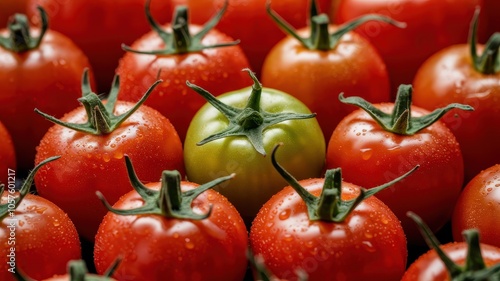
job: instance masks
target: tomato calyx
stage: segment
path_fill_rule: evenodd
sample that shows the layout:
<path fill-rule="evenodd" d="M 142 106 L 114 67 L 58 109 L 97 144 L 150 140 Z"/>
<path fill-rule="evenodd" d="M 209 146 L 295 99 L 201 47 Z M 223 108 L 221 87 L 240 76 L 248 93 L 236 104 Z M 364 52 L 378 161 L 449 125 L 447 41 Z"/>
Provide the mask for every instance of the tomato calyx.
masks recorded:
<path fill-rule="evenodd" d="M 411 109 L 413 86 L 403 84 L 399 86 L 397 95 L 392 113 L 389 114 L 382 111 L 377 108 L 372 104 L 360 97 L 344 97 L 343 93 L 339 94 L 339 100 L 343 103 L 357 106 L 364 110 L 386 131 L 402 135 L 412 135 L 417 133 L 421 130 L 428 127 L 437 121 L 446 113 L 452 109 L 457 108 L 462 110 L 471 111 L 475 109 L 471 106 L 457 103 L 450 104 L 445 107 L 437 109 L 427 115 L 420 117 L 412 117 L 411 113 Z"/>
<path fill-rule="evenodd" d="M 83 260 L 72 260 L 68 262 L 68 270 L 70 281 L 104 281 L 115 280 L 111 278 L 111 277 L 114 272 L 119 265 L 122 259 L 121 256 L 115 260 L 102 276 L 90 275 L 88 274 L 88 270 L 86 265 Z M 15 278 L 19 281 L 36 281 L 28 277 L 19 269 L 13 272 Z"/>
<path fill-rule="evenodd" d="M 490 267 L 487 267 L 483 259 L 480 248 L 479 233 L 477 229 L 470 229 L 462 231 L 467 248 L 466 260 L 464 266 L 457 265 L 440 247 L 440 244 L 435 236 L 429 228 L 418 215 L 410 211 L 407 212 L 407 216 L 414 220 L 418 227 L 428 246 L 435 251 L 444 264 L 450 276 L 452 281 L 469 281 L 492 280 L 500 280 L 500 264 L 497 264 Z"/>
<path fill-rule="evenodd" d="M 250 96 L 246 105 L 243 109 L 233 107 L 223 103 L 210 93 L 204 89 L 187 81 L 185 84 L 202 96 L 209 103 L 222 113 L 229 121 L 228 127 L 222 131 L 208 137 L 197 143 L 197 145 L 202 145 L 215 140 L 232 136 L 243 136 L 247 138 L 257 152 L 265 156 L 266 152 L 264 148 L 263 139 L 263 133 L 268 127 L 288 120 L 305 119 L 316 117 L 316 113 L 308 114 L 303 114 L 287 112 L 275 113 L 270 113 L 263 110 L 260 105 L 263 87 L 253 72 L 249 69 L 243 69 L 243 71 L 247 71 L 254 82 Z"/>
<path fill-rule="evenodd" d="M 282 145 L 281 143 L 275 146 L 272 153 L 272 164 L 278 172 L 284 178 L 303 200 L 306 204 L 310 221 L 323 221 L 339 223 L 343 222 L 356 207 L 364 200 L 387 188 L 410 175 L 420 167 L 417 165 L 409 171 L 401 176 L 391 181 L 376 187 L 368 189 L 360 188 L 360 193 L 356 198 L 349 200 L 344 200 L 341 198 L 342 188 L 342 181 L 341 168 L 326 170 L 324 183 L 321 194 L 318 198 L 309 192 L 289 173 L 276 161 L 275 155 L 278 147 Z"/>
<path fill-rule="evenodd" d="M 42 112 L 35 108 L 34 111 L 53 123 L 81 132 L 96 135 L 103 135 L 111 133 L 117 128 L 138 109 L 146 100 L 156 86 L 162 82 L 162 80 L 158 80 L 152 85 L 135 105 L 131 109 L 124 113 L 119 115 L 114 115 L 114 111 L 115 105 L 118 99 L 119 86 L 120 82 L 118 74 L 115 76 L 112 85 L 106 104 L 102 102 L 98 95 L 92 92 L 89 79 L 88 70 L 87 68 L 83 73 L 82 86 L 82 97 L 77 100 L 84 106 L 87 116 L 87 122 L 82 124 L 78 123 L 70 123 L 62 121 L 52 116 Z"/>
<path fill-rule="evenodd" d="M 494 33 L 488 40 L 485 46 L 483 53 L 478 57 L 477 50 L 477 35 L 478 23 L 480 8 L 478 7 L 475 11 L 471 25 L 469 34 L 469 40 L 471 56 L 475 70 L 481 73 L 486 74 L 494 74 L 500 72 L 500 33 L 498 32 Z"/>
<path fill-rule="evenodd" d="M 42 7 L 38 6 L 38 9 L 40 13 L 41 23 L 40 32 L 39 36 L 35 38 L 31 36 L 30 27 L 28 19 L 26 15 L 22 14 L 16 14 L 12 16 L 9 20 L 8 24 L 9 36 L 7 37 L 0 37 L 0 46 L 5 49 L 10 50 L 17 53 L 25 52 L 30 50 L 35 49 L 40 45 L 44 35 L 48 28 L 48 19 L 47 15 L 45 11 Z"/>
<path fill-rule="evenodd" d="M 9 186 L 8 192 L 7 203 L 3 204 L 0 204 L 0 221 L 4 219 L 7 216 L 14 216 L 14 211 L 18 206 L 26 195 L 30 192 L 30 189 L 34 179 L 36 172 L 43 166 L 48 163 L 60 158 L 60 156 L 52 156 L 42 161 L 37 165 L 34 168 L 27 176 L 18 192 L 18 196 L 14 196 L 15 192 L 13 188 Z M 0 195 L 1 197 L 5 190 L 5 185 L 0 183 Z"/>
<path fill-rule="evenodd" d="M 330 20 L 327 14 L 319 14 L 316 0 L 311 0 L 311 5 L 309 10 L 310 18 L 310 33 L 309 37 L 301 37 L 294 28 L 273 10 L 271 8 L 271 1 L 268 0 L 266 4 L 266 10 L 268 14 L 272 19 L 284 32 L 298 40 L 305 48 L 312 50 L 319 50 L 326 51 L 335 49 L 339 43 L 342 36 L 368 21 L 378 21 L 385 22 L 400 28 L 405 28 L 406 24 L 385 16 L 374 14 L 365 15 L 339 26 L 337 30 L 330 34 L 329 30 Z"/>
<path fill-rule="evenodd" d="M 150 11 L 150 4 L 151 0 L 146 1 L 145 9 L 146 17 L 151 27 L 159 36 L 165 44 L 165 49 L 161 50 L 153 50 L 147 51 L 135 50 L 124 44 L 122 44 L 122 49 L 128 52 L 131 52 L 139 54 L 160 55 L 165 55 L 182 54 L 201 51 L 205 49 L 232 46 L 239 44 L 240 40 L 209 45 L 203 45 L 202 40 L 219 22 L 226 10 L 229 2 L 226 0 L 224 5 L 220 11 L 204 25 L 202 29 L 197 33 L 191 36 L 188 20 L 188 7 L 183 5 L 178 5 L 175 9 L 171 25 L 172 31 L 171 33 L 164 30 L 162 28 L 153 18 Z"/>
<path fill-rule="evenodd" d="M 125 155 L 126 166 L 130 181 L 134 189 L 141 197 L 144 201 L 144 205 L 135 209 L 123 210 L 113 208 L 106 200 L 101 192 L 97 191 L 96 194 L 107 209 L 112 212 L 119 215 L 143 215 L 147 214 L 154 215 L 158 215 L 169 218 L 202 220 L 210 216 L 212 209 L 212 205 L 210 205 L 208 212 L 204 214 L 199 214 L 193 211 L 191 206 L 194 199 L 207 190 L 212 188 L 234 177 L 236 174 L 218 178 L 189 191 L 181 192 L 181 176 L 179 172 L 175 170 L 167 170 L 163 171 L 161 179 L 161 187 L 159 191 L 153 190 L 148 188 L 141 183 L 136 174 L 129 156 Z"/>

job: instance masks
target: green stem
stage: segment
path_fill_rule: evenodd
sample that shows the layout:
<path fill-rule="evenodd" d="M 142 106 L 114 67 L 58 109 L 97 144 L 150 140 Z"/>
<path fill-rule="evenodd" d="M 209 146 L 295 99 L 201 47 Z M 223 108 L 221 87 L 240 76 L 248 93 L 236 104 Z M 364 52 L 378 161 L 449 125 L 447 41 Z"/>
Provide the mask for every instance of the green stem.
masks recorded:
<path fill-rule="evenodd" d="M 206 138 L 197 143 L 197 145 L 203 145 L 209 142 L 219 139 L 233 136 L 238 137 L 246 137 L 258 153 L 262 155 L 266 155 L 263 142 L 263 132 L 270 126 L 289 120 L 294 120 L 311 118 L 315 117 L 315 114 L 303 114 L 286 112 L 270 113 L 262 110 L 261 106 L 262 86 L 252 71 L 248 69 L 242 70 L 248 72 L 254 83 L 251 90 L 250 96 L 246 105 L 243 109 L 233 107 L 223 103 L 216 98 L 206 90 L 187 81 L 186 84 L 192 89 L 199 94 L 227 118 L 229 122 L 228 127 L 222 131 Z"/>
<path fill-rule="evenodd" d="M 369 14 L 350 21 L 339 27 L 331 34 L 329 32 L 330 18 L 325 14 L 318 14 L 317 4 L 315 0 L 311 0 L 311 5 L 309 10 L 310 36 L 308 37 L 302 37 L 298 34 L 296 29 L 272 9 L 271 8 L 271 0 L 266 1 L 266 10 L 268 14 L 277 25 L 287 34 L 295 38 L 306 48 L 313 50 L 319 50 L 323 51 L 332 50 L 338 45 L 342 36 L 358 27 L 360 25 L 369 21 L 381 21 L 395 26 L 399 28 L 405 28 L 406 24 L 381 15 L 373 14 Z"/>
<path fill-rule="evenodd" d="M 46 119 L 56 124 L 81 132 L 94 135 L 104 135 L 109 134 L 115 130 L 142 106 L 157 85 L 161 83 L 163 80 L 158 80 L 151 86 L 137 103 L 125 113 L 118 115 L 114 115 L 114 111 L 120 86 L 120 80 L 118 75 L 114 78 L 112 87 L 107 99 L 107 103 L 103 104 L 98 95 L 92 92 L 90 88 L 88 69 L 85 69 L 82 80 L 82 97 L 77 100 L 83 105 L 87 115 L 87 123 L 68 123 L 42 112 L 35 108 L 35 112 L 42 116 Z"/>
<path fill-rule="evenodd" d="M 190 32 L 188 17 L 188 6 L 176 6 L 171 24 L 172 32 L 167 31 L 157 22 L 153 19 L 150 9 L 150 4 L 151 0 L 146 0 L 145 11 L 146 17 L 151 27 L 165 43 L 165 48 L 158 50 L 136 50 L 122 43 L 122 49 L 128 52 L 151 55 L 168 55 L 181 54 L 201 51 L 205 49 L 232 46 L 239 44 L 239 40 L 228 42 L 217 43 L 212 45 L 206 45 L 202 44 L 203 38 L 218 24 L 226 10 L 228 5 L 228 0 L 225 0 L 223 8 L 212 18 L 208 21 L 198 33 L 191 35 Z"/>
<path fill-rule="evenodd" d="M 350 214 L 361 202 L 405 178 L 418 169 L 419 164 L 403 175 L 385 184 L 369 189 L 360 188 L 360 195 L 353 199 L 344 201 L 341 197 L 342 189 L 342 177 L 340 168 L 329 170 L 326 173 L 322 191 L 319 197 L 314 196 L 309 192 L 290 174 L 276 161 L 275 155 L 279 146 L 284 145 L 280 143 L 275 146 L 272 153 L 272 163 L 275 168 L 280 174 L 298 194 L 306 204 L 308 212 L 309 220 L 314 221 L 320 220 L 323 221 L 340 223 L 344 221 Z"/>
<path fill-rule="evenodd" d="M 38 6 L 37 8 L 40 14 L 41 22 L 40 34 L 36 38 L 31 36 L 29 21 L 26 15 L 22 14 L 15 14 L 8 23 L 8 27 L 9 33 L 8 37 L 0 37 L 0 46 L 8 50 L 18 53 L 26 52 L 34 49 L 38 48 L 41 43 L 44 36 L 48 28 L 48 19 L 47 15 L 45 11 L 42 7 Z"/>
<path fill-rule="evenodd" d="M 212 209 L 212 205 L 206 214 L 199 214 L 194 212 L 191 207 L 194 200 L 202 193 L 224 182 L 233 178 L 234 174 L 224 177 L 219 178 L 199 186 L 197 188 L 183 192 L 181 190 L 181 177 L 178 171 L 163 171 L 161 179 L 161 187 L 159 191 L 150 189 L 141 183 L 136 174 L 129 156 L 125 155 L 125 159 L 128 175 L 133 188 L 141 197 L 144 201 L 144 205 L 135 209 L 123 210 L 117 209 L 111 206 L 99 191 L 96 194 L 103 204 L 111 212 L 120 215 L 159 215 L 168 218 L 186 219 L 197 220 L 202 220 L 210 216 Z"/>
<path fill-rule="evenodd" d="M 413 89 L 411 85 L 400 85 L 394 105 L 393 112 L 389 114 L 382 111 L 362 98 L 360 97 L 349 97 L 345 98 L 342 92 L 339 96 L 339 100 L 343 103 L 354 105 L 364 110 L 385 130 L 392 133 L 403 135 L 413 135 L 437 122 L 441 117 L 449 111 L 456 108 L 462 110 L 471 111 L 473 110 L 472 106 L 455 103 L 450 104 L 446 107 L 437 109 L 427 115 L 419 117 L 412 117 L 411 115 L 412 93 Z"/>
<path fill-rule="evenodd" d="M 499 53 L 500 45 L 500 33 L 498 32 L 494 33 L 489 39 L 485 45 L 483 53 L 478 57 L 477 50 L 477 34 L 479 17 L 480 11 L 480 6 L 475 11 L 473 18 L 471 22 L 469 34 L 469 39 L 470 51 L 473 64 L 475 70 L 481 73 L 486 75 L 498 73 L 500 72 L 500 57 Z"/>

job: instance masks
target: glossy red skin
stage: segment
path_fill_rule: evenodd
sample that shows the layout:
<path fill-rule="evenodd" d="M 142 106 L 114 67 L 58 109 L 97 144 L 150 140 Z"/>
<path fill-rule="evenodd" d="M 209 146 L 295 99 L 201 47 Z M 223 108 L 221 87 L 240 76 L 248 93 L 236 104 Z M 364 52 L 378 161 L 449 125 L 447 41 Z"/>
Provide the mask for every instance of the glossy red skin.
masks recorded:
<path fill-rule="evenodd" d="M 165 218 L 157 215 L 124 216 L 108 213 L 101 224 L 95 241 L 94 258 L 97 272 L 102 274 L 120 254 L 125 257 L 113 276 L 119 280 L 131 280 L 142 281 L 165 280 L 165 276 L 177 281 L 198 280 L 226 280 L 239 281 L 243 279 L 247 265 L 247 260 L 245 255 L 248 245 L 247 232 L 242 219 L 234 207 L 226 198 L 215 191 L 208 190 L 195 199 L 192 204 L 193 210 L 197 213 L 206 213 L 210 204 L 214 207 L 211 214 L 207 219 L 197 221 Z M 119 209 L 133 209 L 143 205 L 143 201 L 136 192 L 132 191 L 123 196 L 113 207 Z M 197 184 L 189 182 L 181 182 L 181 189 L 185 191 L 197 188 Z M 160 183 L 149 183 L 147 187 L 157 190 L 160 188 Z"/>
<path fill-rule="evenodd" d="M 36 49 L 22 53 L 17 53 L 0 48 L 0 55 L 2 62 L 0 66 L 0 119 L 7 128 L 14 142 L 19 168 L 25 170 L 33 168 L 33 164 L 36 146 L 52 124 L 34 112 L 35 107 L 44 112 L 49 112 L 54 116 L 58 118 L 79 105 L 77 100 L 81 95 L 81 79 L 84 68 L 90 68 L 89 61 L 79 48 L 68 38 L 57 32 L 48 30 L 44 37 L 40 46 Z M 39 30 L 32 28 L 32 35 L 37 36 Z M 5 29 L 0 32 L 1 36 L 8 36 Z M 91 85 L 95 84 L 92 76 L 91 76 Z"/>
<path fill-rule="evenodd" d="M 107 135 L 92 135 L 79 132 L 57 125 L 51 127 L 37 148 L 36 163 L 51 156 L 61 155 L 60 159 L 46 165 L 39 170 L 35 178 L 35 184 L 40 195 L 50 200 L 66 211 L 75 224 L 81 236 L 92 242 L 99 225 L 107 211 L 94 193 L 100 190 L 112 205 L 124 194 L 132 189 L 122 155 L 126 154 L 133 160 L 138 177 L 145 182 L 151 182 L 156 181 L 163 170 L 178 170 L 184 174 L 181 142 L 172 125 L 166 118 L 156 111 L 146 106 L 142 106 L 114 131 Z M 80 107 L 67 114 L 60 120 L 73 123 L 84 123 L 86 116 L 84 109 Z M 121 114 L 129 110 L 134 105 L 128 102 L 118 101 L 115 108 L 115 114 Z"/>
<path fill-rule="evenodd" d="M 428 252 L 422 255 L 415 261 L 411 264 L 400 281 L 449 281 L 451 280 L 448 273 L 443 263 L 434 250 L 429 250 Z M 451 242 L 439 247 L 457 264 L 463 266 L 465 262 L 467 251 L 467 245 L 463 242 Z M 481 253 L 487 267 L 500 263 L 500 248 L 485 244 L 481 244 Z"/>
<path fill-rule="evenodd" d="M 125 52 L 121 49 L 121 44 L 131 44 L 135 39 L 151 30 L 144 11 L 145 0 L 120 0 L 119 3 L 113 0 L 72 0 L 68 1 L 58 0 L 27 0 L 28 12 L 33 22 L 38 23 L 38 13 L 35 6 L 40 5 L 45 8 L 48 14 L 50 27 L 70 37 L 84 52 L 89 58 L 96 75 L 98 91 L 107 93 L 111 85 L 119 59 Z M 165 23 L 171 19 L 172 9 L 170 1 L 152 0 L 151 5 L 151 13 L 158 22 Z"/>
<path fill-rule="evenodd" d="M 365 0 L 344 0 L 339 3 L 335 13 L 332 17 L 336 23 L 343 23 L 365 14 L 372 13 L 379 13 L 406 23 L 407 27 L 403 30 L 382 22 L 370 22 L 359 27 L 356 31 L 369 40 L 377 48 L 385 62 L 389 73 L 393 98 L 395 98 L 399 84 L 411 84 L 418 67 L 431 55 L 445 47 L 455 44 L 467 42 L 470 22 L 473 16 L 476 6 L 483 4 L 483 0 L 465 0 L 460 2 L 427 0 L 416 1 L 410 0 L 383 0 L 379 1 Z"/>
<path fill-rule="evenodd" d="M 217 26 L 217 29 L 236 39 L 241 39 L 240 45 L 249 59 L 252 70 L 260 76 L 261 70 L 265 57 L 272 47 L 285 37 L 285 34 L 268 15 L 265 8 L 267 0 L 229 0 L 229 6 L 222 19 Z M 309 0 L 276 0 L 272 2 L 272 8 L 294 27 L 299 28 L 306 26 L 309 18 Z M 187 4 L 190 9 L 192 23 L 203 24 L 219 10 L 220 10 L 226 0 L 178 0 L 174 2 Z M 330 0 L 319 0 L 318 3 L 321 11 L 326 13 L 329 9 L 330 5 Z"/>
<path fill-rule="evenodd" d="M 4 171 L 0 175 L 0 183 L 8 184 L 8 177 L 9 169 L 16 171 L 16 160 L 14 148 L 9 132 L 6 129 L 4 125 L 0 121 L 0 171 Z"/>
<path fill-rule="evenodd" d="M 455 138 L 449 129 L 439 121 L 415 134 L 410 136 L 397 135 L 386 131 L 364 111 L 360 109 L 355 111 L 342 120 L 332 135 L 327 150 L 326 169 L 341 167 L 343 180 L 353 183 L 366 188 L 370 188 L 383 184 L 400 176 L 416 166 L 420 165 L 419 169 L 400 182 L 377 194 L 378 198 L 388 205 L 401 221 L 406 234 L 409 244 L 415 244 L 424 243 L 414 222 L 406 216 L 406 211 L 412 211 L 422 217 L 433 231 L 440 229 L 451 217 L 454 205 L 460 193 L 463 182 L 463 161 L 459 146 Z M 374 105 L 384 112 L 391 112 L 393 107 L 392 102 Z M 416 117 L 429 113 L 426 110 L 412 106 L 412 116 Z"/>
<path fill-rule="evenodd" d="M 306 104 L 311 111 L 317 114 L 317 119 L 322 129 L 326 141 L 328 141 L 334 129 L 343 118 L 357 107 L 344 105 L 338 99 L 338 95 L 343 92 L 345 96 L 359 96 L 374 102 L 390 102 L 390 86 L 386 67 L 375 48 L 365 39 L 352 31 L 343 36 L 335 49 L 328 51 L 308 50 L 297 40 L 290 36 L 282 40 L 271 50 L 266 59 L 262 71 L 262 83 L 268 87 L 284 91 L 294 96 Z M 305 36 L 309 36 L 309 28 L 299 30 Z M 331 25 L 331 32 L 338 27 Z"/>
<path fill-rule="evenodd" d="M 475 108 L 473 112 L 467 111 L 453 110 L 445 115 L 442 119 L 452 131 L 460 144 L 464 159 L 465 167 L 465 179 L 467 183 L 482 170 L 498 163 L 500 156 L 496 139 L 500 138 L 500 132 L 495 125 L 500 123 L 500 73 L 489 75 L 482 74 L 474 70 L 467 45 L 457 45 L 442 50 L 430 58 L 421 66 L 413 83 L 414 87 L 413 104 L 431 110 L 453 102 L 468 104 Z M 479 45 L 479 50 L 483 49 Z"/>
<path fill-rule="evenodd" d="M 11 16 L 16 13 L 25 13 L 26 11 L 26 6 L 27 0 L 4 0 L 0 1 L 0 26 L 4 26 L 6 25 L 9 18 Z"/>
<path fill-rule="evenodd" d="M 10 255 L 10 247 L 15 247 L 15 267 L 22 269 L 29 277 L 39 280 L 50 277 L 56 274 L 63 274 L 67 272 L 67 264 L 70 260 L 81 259 L 81 249 L 78 234 L 74 225 L 66 213 L 53 203 L 39 196 L 27 194 L 15 211 L 14 217 L 10 217 L 9 213 L 0 223 L 0 251 L 1 258 L 0 269 L 0 279 L 6 281 L 13 281 L 17 280 L 8 270 L 10 267 L 8 263 L 11 259 L 6 255 Z M 15 244 L 9 245 L 9 237 L 11 237 L 11 231 L 8 227 L 14 222 L 15 228 Z M 8 188 L 3 194 L 1 200 L 2 204 L 7 203 L 9 193 Z"/>
<path fill-rule="evenodd" d="M 128 90 L 120 94 L 119 98 L 123 100 L 136 101 L 140 99 L 146 89 L 158 79 L 158 73 L 163 82 L 157 86 L 156 92 L 149 97 L 145 104 L 153 107 L 169 119 L 176 129 L 182 141 L 184 141 L 187 129 L 194 115 L 207 100 L 186 86 L 186 80 L 205 89 L 214 95 L 217 95 L 246 87 L 252 83 L 247 73 L 241 70 L 249 67 L 248 62 L 245 55 L 239 46 L 230 47 L 212 48 L 188 54 L 163 56 L 128 53 L 121 59 L 116 73 L 121 77 L 121 87 Z M 137 40 L 130 46 L 134 49 L 147 51 L 164 49 L 165 45 L 156 32 L 152 31 Z M 210 45 L 231 42 L 235 40 L 216 30 L 211 30 L 201 42 L 205 45 Z M 195 34 L 200 31 L 201 26 L 191 24 L 190 29 L 191 34 Z M 168 24 L 165 29 L 170 28 Z"/>
<path fill-rule="evenodd" d="M 474 228 L 479 230 L 481 237 L 481 242 L 495 246 L 500 247 L 500 242 L 498 235 L 500 228 L 497 222 L 500 217 L 500 165 L 498 164 L 484 170 L 471 180 L 466 186 L 462 192 L 456 204 L 452 218 L 452 232 L 454 241 L 463 241 L 462 231 Z"/>
<path fill-rule="evenodd" d="M 286 187 L 265 203 L 252 224 L 250 235 L 250 245 L 255 255 L 261 255 L 270 271 L 279 278 L 294 280 L 295 276 L 295 270 L 301 268 L 307 272 L 310 281 L 321 280 L 395 280 L 399 281 L 405 270 L 407 258 L 406 238 L 400 223 L 387 206 L 375 197 L 368 198 L 355 208 L 343 223 L 334 223 L 318 221 L 309 221 L 305 204 L 296 192 L 290 187 Z M 309 179 L 300 181 L 301 185 L 314 195 L 319 196 L 325 179 Z M 342 186 L 342 199 L 349 200 L 359 195 L 359 187 L 343 181 Z"/>

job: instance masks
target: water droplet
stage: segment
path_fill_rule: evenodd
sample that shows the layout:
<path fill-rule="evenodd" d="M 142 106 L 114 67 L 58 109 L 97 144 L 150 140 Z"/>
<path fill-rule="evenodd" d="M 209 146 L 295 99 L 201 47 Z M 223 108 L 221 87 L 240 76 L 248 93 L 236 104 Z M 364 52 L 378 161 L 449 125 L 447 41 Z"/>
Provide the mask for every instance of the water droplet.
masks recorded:
<path fill-rule="evenodd" d="M 191 242 L 189 238 L 186 238 L 185 240 L 186 244 L 185 245 L 186 249 L 193 249 L 195 246 L 193 242 Z"/>
<path fill-rule="evenodd" d="M 114 143 L 110 145 L 111 148 L 115 148 L 116 147 L 116 143 L 115 145 Z"/>
<path fill-rule="evenodd" d="M 117 159 L 122 159 L 123 157 L 123 153 L 120 151 L 116 151 L 113 155 L 114 158 Z"/>
<path fill-rule="evenodd" d="M 289 242 L 293 240 L 293 236 L 291 234 L 287 233 L 288 234 L 285 234 L 283 238 L 285 242 L 286 241 Z"/>
<path fill-rule="evenodd" d="M 58 225 L 59 227 L 60 223 L 57 219 L 54 219 L 52 223 L 53 223 L 53 225 L 57 227 Z"/>
<path fill-rule="evenodd" d="M 18 223 L 21 228 L 25 223 L 23 220 L 19 220 Z"/>
<path fill-rule="evenodd" d="M 111 158 L 109 154 L 108 153 L 104 153 L 102 157 L 104 161 L 105 162 L 109 162 Z"/>
<path fill-rule="evenodd" d="M 368 232 L 365 232 L 364 236 L 367 238 L 369 238 L 369 239 L 373 237 L 373 234 Z"/>
<path fill-rule="evenodd" d="M 272 222 L 268 222 L 266 225 L 266 227 L 270 228 L 275 224 Z"/>
<path fill-rule="evenodd" d="M 361 153 L 361 156 L 363 160 L 367 160 L 371 158 L 372 154 L 373 153 L 371 148 L 363 148 L 365 149 L 360 149 Z"/>
<path fill-rule="evenodd" d="M 486 190 L 487 192 L 491 192 L 492 191 L 492 187 L 488 187 Z"/>
<path fill-rule="evenodd" d="M 280 220 L 285 220 L 289 218 L 290 214 L 290 209 L 286 209 L 280 213 L 278 217 L 279 217 Z"/>
<path fill-rule="evenodd" d="M 372 253 L 376 251 L 376 249 L 375 249 L 370 241 L 363 241 L 362 244 L 364 249 L 369 252 Z"/>
<path fill-rule="evenodd" d="M 179 236 L 180 235 L 176 232 L 174 233 L 173 234 L 173 238 L 178 238 Z"/>

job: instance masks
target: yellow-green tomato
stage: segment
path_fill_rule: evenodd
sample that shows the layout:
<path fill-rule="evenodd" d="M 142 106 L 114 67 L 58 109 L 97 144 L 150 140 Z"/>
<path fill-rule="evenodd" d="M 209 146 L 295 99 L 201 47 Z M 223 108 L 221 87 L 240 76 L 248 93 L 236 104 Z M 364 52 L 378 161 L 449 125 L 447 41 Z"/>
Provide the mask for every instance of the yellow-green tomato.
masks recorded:
<path fill-rule="evenodd" d="M 203 183 L 233 173 L 237 175 L 231 180 L 214 188 L 224 195 L 235 205 L 247 224 L 254 218 L 261 206 L 275 194 L 288 184 L 277 172 L 272 165 L 270 155 L 274 146 L 278 143 L 283 143 L 282 149 L 277 160 L 292 174 L 298 179 L 317 177 L 322 174 L 325 160 L 325 143 L 321 128 L 315 118 L 288 120 L 266 127 L 261 133 L 265 154 L 259 153 L 246 136 L 230 136 L 210 141 L 202 145 L 196 144 L 206 138 L 227 129 L 230 123 L 229 119 L 208 102 L 195 115 L 188 129 L 184 147 L 184 154 L 187 178 L 192 182 Z M 310 110 L 299 100 L 284 92 L 264 87 L 261 91 L 260 104 L 260 113 L 290 113 L 311 114 Z M 249 87 L 220 95 L 216 98 L 225 104 L 242 110 L 248 102 L 253 87 Z"/>

